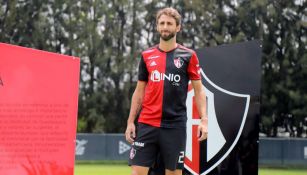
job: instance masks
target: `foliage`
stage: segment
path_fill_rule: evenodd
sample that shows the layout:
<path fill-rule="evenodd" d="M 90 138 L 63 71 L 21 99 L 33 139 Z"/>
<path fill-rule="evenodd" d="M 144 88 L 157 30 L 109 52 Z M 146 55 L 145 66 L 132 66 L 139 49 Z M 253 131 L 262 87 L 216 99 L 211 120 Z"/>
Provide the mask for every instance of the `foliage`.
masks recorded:
<path fill-rule="evenodd" d="M 198 48 L 257 39 L 261 39 L 263 48 L 262 69 L 261 112 L 261 131 L 270 136 L 277 136 L 279 128 L 283 128 L 293 136 L 303 136 L 307 113 L 307 83 L 303 80 L 307 75 L 306 31 L 307 25 L 306 8 L 307 4 L 306 0 L 283 1 L 259 0 L 212 0 L 208 1 L 194 0 L 152 0 L 146 1 L 126 0 L 114 0 L 108 1 L 90 0 L 86 1 L 76 0 L 31 0 L 27 1 L 7 0 L 2 0 L 0 10 L 0 42 L 4 42 L 48 51 L 77 56 L 81 58 L 81 71 L 79 105 L 79 121 L 78 132 L 124 132 L 130 106 L 130 101 L 135 85 L 140 51 L 157 43 L 158 39 L 155 26 L 155 14 L 158 9 L 167 6 L 173 6 L 179 10 L 183 18 L 183 26 L 178 38 L 179 42 L 191 48 Z"/>

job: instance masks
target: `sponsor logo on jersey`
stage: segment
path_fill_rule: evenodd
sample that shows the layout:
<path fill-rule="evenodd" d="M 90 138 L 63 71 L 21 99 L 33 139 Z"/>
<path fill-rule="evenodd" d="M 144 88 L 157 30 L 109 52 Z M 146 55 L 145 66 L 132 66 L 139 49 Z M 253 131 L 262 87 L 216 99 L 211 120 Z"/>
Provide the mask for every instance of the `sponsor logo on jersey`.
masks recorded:
<path fill-rule="evenodd" d="M 150 64 L 151 68 L 153 66 L 156 66 L 158 64 L 154 61 L 153 60 Z"/>
<path fill-rule="evenodd" d="M 181 68 L 183 65 L 184 61 L 179 57 L 174 59 L 174 64 L 177 68 Z"/>
<path fill-rule="evenodd" d="M 187 108 L 187 138 L 185 160 L 185 167 L 192 175 L 206 175 L 220 164 L 229 154 L 237 143 L 240 137 L 247 117 L 250 101 L 250 95 L 246 94 L 241 94 L 229 91 L 220 87 L 215 84 L 206 76 L 204 72 L 200 69 L 201 74 L 207 83 L 203 87 L 205 90 L 207 98 L 208 128 L 208 136 L 205 144 L 201 143 L 197 140 L 197 128 L 200 121 L 194 98 L 194 91 L 190 84 L 186 102 Z M 232 108 L 220 109 L 215 106 L 217 99 L 218 97 L 220 101 L 225 101 L 222 99 L 227 99 L 231 103 L 225 103 L 224 106 L 230 105 Z M 222 113 L 220 110 L 227 110 L 226 113 L 229 118 L 231 116 L 232 122 L 225 122 L 225 116 L 217 115 Z M 219 126 L 222 122 L 223 127 Z M 205 149 L 207 151 L 200 151 Z"/>
<path fill-rule="evenodd" d="M 174 82 L 179 83 L 181 79 L 181 78 L 179 74 L 174 74 L 170 73 L 166 75 L 167 74 L 161 73 L 157 70 L 155 70 L 151 72 L 151 77 L 150 79 L 154 82 L 158 82 L 162 81 L 167 80 L 171 82 Z"/>
<path fill-rule="evenodd" d="M 159 58 L 161 56 L 157 55 L 156 56 L 152 56 L 148 57 L 149 60 Z"/>
<path fill-rule="evenodd" d="M 144 147 L 145 144 L 141 142 L 133 142 L 133 145 L 136 146 L 140 147 Z"/>

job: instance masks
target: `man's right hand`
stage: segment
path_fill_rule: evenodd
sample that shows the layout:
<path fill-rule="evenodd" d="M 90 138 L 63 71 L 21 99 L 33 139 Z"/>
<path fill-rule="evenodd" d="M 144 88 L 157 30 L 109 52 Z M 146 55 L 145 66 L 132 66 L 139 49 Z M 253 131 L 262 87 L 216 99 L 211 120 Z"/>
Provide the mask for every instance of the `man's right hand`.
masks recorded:
<path fill-rule="evenodd" d="M 125 135 L 127 141 L 132 144 L 134 141 L 135 135 L 136 137 L 135 128 L 135 124 L 133 123 L 128 123 L 126 130 Z"/>

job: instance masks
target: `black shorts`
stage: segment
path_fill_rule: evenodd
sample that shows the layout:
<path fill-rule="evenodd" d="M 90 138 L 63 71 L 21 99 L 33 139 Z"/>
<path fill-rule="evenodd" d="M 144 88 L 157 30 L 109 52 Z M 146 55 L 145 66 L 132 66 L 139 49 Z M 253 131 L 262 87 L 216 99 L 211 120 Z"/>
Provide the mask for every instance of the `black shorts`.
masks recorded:
<path fill-rule="evenodd" d="M 183 169 L 184 156 L 185 152 L 186 140 L 186 128 L 160 128 L 141 123 L 138 124 L 137 131 L 137 135 L 131 149 L 130 154 L 129 161 L 129 165 L 134 165 L 148 167 L 153 167 L 155 162 L 160 154 L 163 162 L 166 169 L 173 171 L 177 169 Z"/>

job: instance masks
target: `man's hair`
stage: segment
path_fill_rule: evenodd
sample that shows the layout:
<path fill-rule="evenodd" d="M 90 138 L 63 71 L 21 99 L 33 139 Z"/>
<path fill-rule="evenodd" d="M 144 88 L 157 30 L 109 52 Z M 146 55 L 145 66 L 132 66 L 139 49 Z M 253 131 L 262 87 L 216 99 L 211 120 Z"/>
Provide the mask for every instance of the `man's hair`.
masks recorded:
<path fill-rule="evenodd" d="M 163 15 L 169 16 L 174 18 L 176 22 L 176 24 L 177 26 L 181 24 L 181 16 L 177 10 L 171 7 L 166 8 L 161 9 L 157 12 L 156 19 L 156 23 L 158 23 L 159 18 Z"/>

